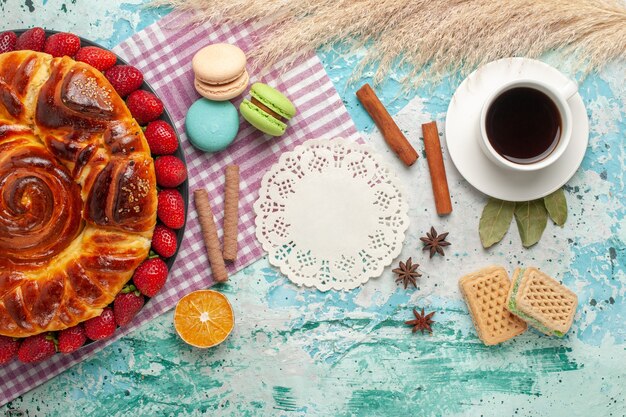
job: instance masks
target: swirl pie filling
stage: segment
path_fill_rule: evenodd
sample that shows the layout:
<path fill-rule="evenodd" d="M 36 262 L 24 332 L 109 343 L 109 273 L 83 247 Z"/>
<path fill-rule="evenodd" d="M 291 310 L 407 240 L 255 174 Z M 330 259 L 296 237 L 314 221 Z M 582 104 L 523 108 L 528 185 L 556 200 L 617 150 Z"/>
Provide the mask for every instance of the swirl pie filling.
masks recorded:
<path fill-rule="evenodd" d="M 0 335 L 22 337 L 70 327 L 100 314 L 132 276 L 135 269 L 147 256 L 156 219 L 156 185 L 153 162 L 143 133 L 122 100 L 101 73 L 89 66 L 66 57 L 58 58 L 32 51 L 17 51 L 0 55 Z"/>

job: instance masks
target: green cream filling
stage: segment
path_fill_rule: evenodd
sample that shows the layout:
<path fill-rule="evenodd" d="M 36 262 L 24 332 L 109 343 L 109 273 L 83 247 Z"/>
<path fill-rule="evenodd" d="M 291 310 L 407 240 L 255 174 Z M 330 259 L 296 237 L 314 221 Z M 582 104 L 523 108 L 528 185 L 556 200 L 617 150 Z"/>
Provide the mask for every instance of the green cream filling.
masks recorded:
<path fill-rule="evenodd" d="M 513 289 L 509 300 L 508 307 L 511 312 L 530 324 L 534 327 L 543 332 L 549 334 L 560 337 L 563 337 L 564 335 L 561 331 L 553 330 L 543 324 L 534 318 L 525 313 L 521 311 L 517 308 L 516 298 L 522 278 L 525 272 L 525 268 L 522 268 L 517 275 L 517 277 L 513 284 Z"/>

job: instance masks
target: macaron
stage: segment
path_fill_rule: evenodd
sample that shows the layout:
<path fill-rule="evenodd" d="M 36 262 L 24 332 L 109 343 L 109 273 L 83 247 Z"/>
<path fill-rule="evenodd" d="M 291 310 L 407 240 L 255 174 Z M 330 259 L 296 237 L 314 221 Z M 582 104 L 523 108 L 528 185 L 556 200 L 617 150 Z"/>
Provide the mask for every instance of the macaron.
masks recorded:
<path fill-rule="evenodd" d="M 239 119 L 236 107 L 230 101 L 214 101 L 202 98 L 192 104 L 187 113 L 185 121 L 185 127 L 188 138 L 193 146 L 205 152 L 217 152 L 227 148 L 232 143 L 238 132 L 239 128 Z"/>
<path fill-rule="evenodd" d="M 279 91 L 263 83 L 256 83 L 252 85 L 250 92 L 251 100 L 244 99 L 240 105 L 239 109 L 242 116 L 246 120 L 257 129 L 271 136 L 281 136 L 285 131 L 287 126 L 286 122 L 292 118 L 296 113 L 296 109 L 292 102 Z"/>
<path fill-rule="evenodd" d="M 195 76 L 194 85 L 199 94 L 206 98 L 216 101 L 224 101 L 229 100 L 241 94 L 247 87 L 249 83 L 249 75 L 246 69 L 246 57 L 244 53 L 241 49 L 234 45 L 222 43 L 207 46 L 199 50 L 194 56 L 192 60 L 192 66 Z"/>

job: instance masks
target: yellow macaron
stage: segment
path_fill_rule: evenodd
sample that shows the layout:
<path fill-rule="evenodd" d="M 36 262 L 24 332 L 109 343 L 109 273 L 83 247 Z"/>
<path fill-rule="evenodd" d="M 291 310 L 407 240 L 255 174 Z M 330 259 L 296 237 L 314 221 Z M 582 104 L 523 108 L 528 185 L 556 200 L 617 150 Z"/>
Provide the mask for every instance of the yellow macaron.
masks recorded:
<path fill-rule="evenodd" d="M 249 77 L 246 67 L 247 60 L 245 54 L 241 49 L 234 45 L 223 43 L 218 43 L 207 46 L 199 50 L 194 56 L 192 60 L 192 66 L 195 76 L 194 85 L 199 94 L 210 100 L 219 101 L 224 101 L 229 100 L 241 94 L 247 87 L 249 83 Z"/>

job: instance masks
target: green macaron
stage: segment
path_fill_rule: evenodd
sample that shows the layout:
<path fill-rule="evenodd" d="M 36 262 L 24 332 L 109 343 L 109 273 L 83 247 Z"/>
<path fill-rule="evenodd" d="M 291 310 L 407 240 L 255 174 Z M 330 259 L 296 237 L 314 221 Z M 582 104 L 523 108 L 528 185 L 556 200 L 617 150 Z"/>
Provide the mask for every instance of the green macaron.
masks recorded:
<path fill-rule="evenodd" d="M 251 100 L 244 99 L 239 108 L 240 112 L 244 119 L 260 131 L 272 136 L 281 136 L 285 131 L 287 126 L 286 122 L 292 118 L 296 113 L 296 108 L 290 100 L 277 90 L 263 83 L 256 83 L 252 85 L 250 92 Z"/>

